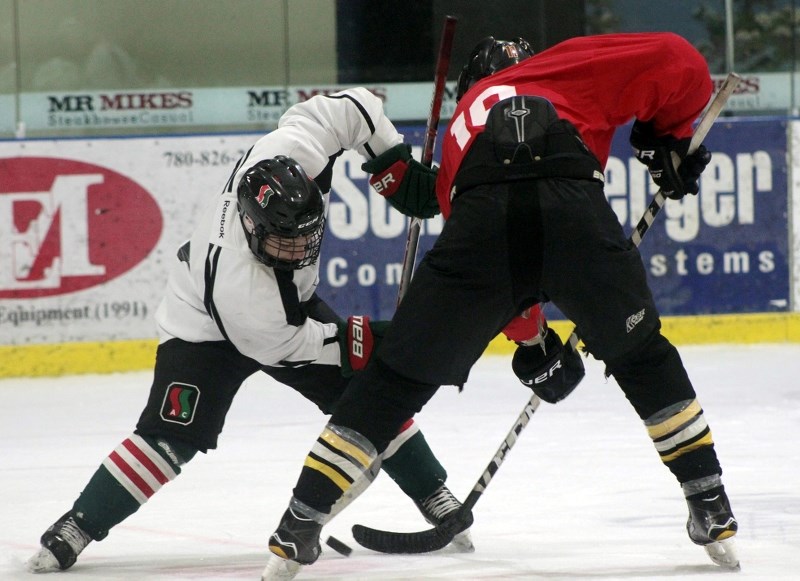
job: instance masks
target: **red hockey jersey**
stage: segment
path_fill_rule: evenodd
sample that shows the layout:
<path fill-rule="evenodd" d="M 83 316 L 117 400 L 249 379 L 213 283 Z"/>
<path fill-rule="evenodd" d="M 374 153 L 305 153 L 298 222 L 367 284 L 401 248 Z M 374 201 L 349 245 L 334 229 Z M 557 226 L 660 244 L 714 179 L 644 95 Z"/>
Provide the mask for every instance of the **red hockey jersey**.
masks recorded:
<path fill-rule="evenodd" d="M 658 134 L 671 134 L 680 139 L 692 135 L 692 125 L 708 102 L 713 89 L 707 65 L 701 54 L 684 39 L 672 33 L 637 33 L 590 36 L 570 39 L 478 82 L 462 97 L 443 136 L 442 159 L 436 187 L 439 204 L 445 219 L 450 215 L 450 193 L 456 172 L 476 135 L 483 130 L 489 110 L 498 101 L 516 95 L 542 96 L 552 103 L 560 117 L 570 120 L 578 129 L 584 141 L 604 166 L 608 157 L 612 138 L 617 127 L 635 119 L 653 122 Z"/>
<path fill-rule="evenodd" d="M 553 104 L 559 116 L 573 122 L 586 144 L 605 167 L 615 129 L 635 118 L 653 123 L 658 134 L 670 134 L 680 138 L 692 135 L 692 125 L 708 102 L 713 89 L 707 65 L 702 55 L 684 39 L 672 33 L 642 33 L 602 35 L 570 39 L 476 83 L 460 100 L 443 138 L 441 166 L 438 173 L 436 187 L 438 201 L 445 219 L 450 213 L 453 181 L 463 159 L 476 136 L 483 131 L 489 110 L 500 100 L 517 95 L 543 96 Z M 541 314 L 538 304 L 528 313 L 513 320 L 503 331 L 510 340 L 521 341 L 536 335 Z"/>

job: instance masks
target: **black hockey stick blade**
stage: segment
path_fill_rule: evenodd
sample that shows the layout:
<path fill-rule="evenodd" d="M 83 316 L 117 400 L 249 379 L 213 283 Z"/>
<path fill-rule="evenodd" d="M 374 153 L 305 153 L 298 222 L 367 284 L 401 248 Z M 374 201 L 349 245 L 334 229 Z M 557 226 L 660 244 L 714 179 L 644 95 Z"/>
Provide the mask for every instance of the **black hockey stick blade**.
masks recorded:
<path fill-rule="evenodd" d="M 418 554 L 432 552 L 443 548 L 451 542 L 452 537 L 440 529 L 435 527 L 424 531 L 408 532 L 395 532 L 375 529 L 357 524 L 352 526 L 352 535 L 358 544 L 368 549 L 382 553 L 395 554 Z"/>
<path fill-rule="evenodd" d="M 523 409 L 513 426 L 456 514 L 433 529 L 415 532 L 396 532 L 374 529 L 357 524 L 352 527 L 352 533 L 355 541 L 366 548 L 380 552 L 394 554 L 415 554 L 431 552 L 441 549 L 448 545 L 456 535 L 470 527 L 473 521 L 472 510 L 534 413 L 542 401 L 534 394 Z"/>
<path fill-rule="evenodd" d="M 359 545 L 374 551 L 391 554 L 419 554 L 433 552 L 444 548 L 452 541 L 455 535 L 468 528 L 472 524 L 472 519 L 464 515 L 472 515 L 468 508 L 462 507 L 457 515 L 437 527 L 422 531 L 410 532 L 395 532 L 375 529 L 357 524 L 352 527 L 353 538 Z"/>

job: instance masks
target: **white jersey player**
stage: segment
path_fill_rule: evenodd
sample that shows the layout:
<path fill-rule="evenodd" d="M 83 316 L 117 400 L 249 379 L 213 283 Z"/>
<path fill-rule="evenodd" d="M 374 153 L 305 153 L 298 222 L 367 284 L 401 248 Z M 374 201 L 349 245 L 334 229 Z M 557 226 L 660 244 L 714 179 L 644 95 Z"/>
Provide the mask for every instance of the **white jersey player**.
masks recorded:
<path fill-rule="evenodd" d="M 343 322 L 315 293 L 319 280 L 318 263 L 334 161 L 345 150 L 356 150 L 369 160 L 402 142 L 402 137 L 386 117 L 379 99 L 361 87 L 295 104 L 282 116 L 277 129 L 258 140 L 236 165 L 221 194 L 214 196 L 189 240 L 178 249 L 165 296 L 155 315 L 160 339 L 149 398 L 134 431 L 104 459 L 70 509 L 41 536 L 41 548 L 27 563 L 32 572 L 67 570 L 90 542 L 104 539 L 113 527 L 131 515 L 165 484 L 179 475 L 183 465 L 197 454 L 215 448 L 229 408 L 244 379 L 260 370 L 300 392 L 327 414 L 332 413 L 354 370 L 365 366 L 370 344 L 380 339 L 380 324 L 358 316 Z M 383 467 L 431 523 L 461 506 L 444 484 L 447 475 L 412 419 L 406 422 L 383 457 Z M 349 348 L 356 325 L 367 349 L 359 357 Z M 457 540 L 461 550 L 471 550 L 468 533 Z M 344 472 L 340 477 L 344 482 L 352 477 Z"/>

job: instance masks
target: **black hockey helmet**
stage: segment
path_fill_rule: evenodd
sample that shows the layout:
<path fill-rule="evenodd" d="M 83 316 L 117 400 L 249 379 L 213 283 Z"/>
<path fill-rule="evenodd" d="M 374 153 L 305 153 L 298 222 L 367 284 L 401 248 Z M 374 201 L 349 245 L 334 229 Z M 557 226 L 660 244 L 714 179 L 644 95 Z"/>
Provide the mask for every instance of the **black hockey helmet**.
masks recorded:
<path fill-rule="evenodd" d="M 238 210 L 250 248 L 259 261 L 276 269 L 293 270 L 314 264 L 319 257 L 325 220 L 324 216 L 325 206 L 321 190 L 295 160 L 284 155 L 261 161 L 249 169 L 240 180 L 237 190 Z"/>
<path fill-rule="evenodd" d="M 469 57 L 458 78 L 456 99 L 457 103 L 470 87 L 479 80 L 495 73 L 534 55 L 534 51 L 528 42 L 521 38 L 515 38 L 511 41 L 497 40 L 491 35 L 481 40 L 474 48 Z"/>

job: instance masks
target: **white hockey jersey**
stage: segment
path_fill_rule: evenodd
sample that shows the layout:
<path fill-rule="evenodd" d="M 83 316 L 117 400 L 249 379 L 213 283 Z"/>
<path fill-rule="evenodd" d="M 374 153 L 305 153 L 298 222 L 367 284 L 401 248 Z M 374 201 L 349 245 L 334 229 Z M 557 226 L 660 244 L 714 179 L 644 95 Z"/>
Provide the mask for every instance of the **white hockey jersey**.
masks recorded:
<path fill-rule="evenodd" d="M 178 338 L 191 342 L 228 340 L 243 354 L 269 366 L 296 366 L 310 363 L 339 364 L 339 347 L 334 338 L 337 332 L 336 324 L 324 324 L 309 318 L 298 325 L 298 303 L 310 299 L 319 282 L 319 263 L 287 273 L 274 270 L 258 261 L 249 249 L 237 210 L 236 190 L 243 173 L 260 161 L 283 154 L 295 159 L 323 190 L 327 207 L 333 163 L 343 150 L 355 149 L 369 160 L 404 140 L 385 115 L 381 100 L 363 88 L 354 88 L 328 96 L 316 96 L 287 110 L 280 120 L 277 129 L 258 140 L 239 162 L 221 195 L 216 196 L 202 215 L 188 245 L 183 246 L 171 270 L 166 293 L 155 315 L 160 341 Z"/>

